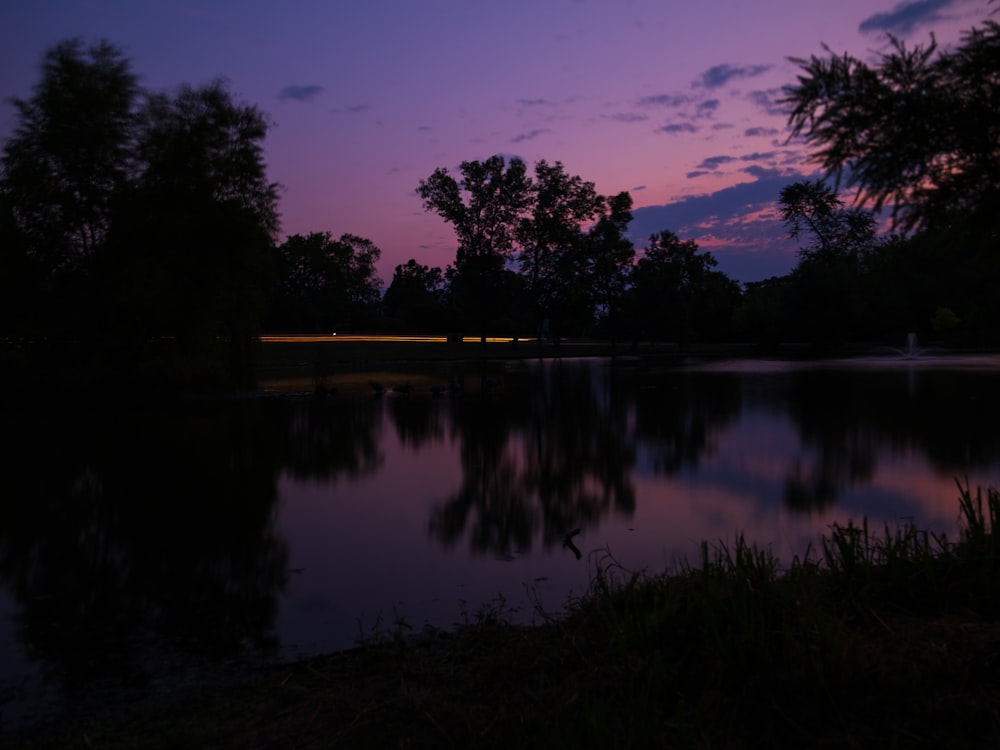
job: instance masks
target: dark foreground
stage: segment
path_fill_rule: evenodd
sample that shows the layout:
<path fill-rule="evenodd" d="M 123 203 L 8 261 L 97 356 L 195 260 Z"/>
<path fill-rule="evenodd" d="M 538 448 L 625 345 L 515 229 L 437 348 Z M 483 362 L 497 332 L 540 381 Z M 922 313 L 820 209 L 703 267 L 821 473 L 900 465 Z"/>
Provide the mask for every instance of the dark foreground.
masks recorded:
<path fill-rule="evenodd" d="M 741 539 L 704 546 L 702 560 L 662 576 L 646 576 L 623 571 L 609 558 L 596 568 L 590 594 L 569 604 L 565 618 L 533 629 L 506 626 L 501 607 L 482 609 L 477 623 L 460 633 L 383 640 L 361 648 L 267 670 L 221 691 L 191 693 L 155 706 L 114 707 L 72 725 L 44 728 L 6 739 L 9 746 L 31 748 L 343 748 L 678 747 L 929 747 L 1000 747 L 1000 545 L 991 532 L 1000 515 L 1000 493 L 959 488 L 964 530 L 954 541 L 908 526 L 870 530 L 866 524 L 835 527 L 814 555 L 786 566 Z"/>

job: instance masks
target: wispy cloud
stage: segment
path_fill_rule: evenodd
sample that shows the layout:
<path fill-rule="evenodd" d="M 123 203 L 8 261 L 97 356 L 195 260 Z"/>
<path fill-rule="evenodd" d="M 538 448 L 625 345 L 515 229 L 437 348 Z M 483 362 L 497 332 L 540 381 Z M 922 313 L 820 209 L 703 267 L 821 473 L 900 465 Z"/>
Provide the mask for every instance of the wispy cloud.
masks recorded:
<path fill-rule="evenodd" d="M 667 124 L 655 130 L 659 132 L 673 135 L 685 133 L 694 133 L 698 131 L 698 128 L 694 125 L 687 122 L 677 123 Z"/>
<path fill-rule="evenodd" d="M 690 97 L 683 95 L 665 94 L 643 97 L 638 100 L 638 106 L 653 106 L 676 107 L 683 106 L 691 101 Z"/>
<path fill-rule="evenodd" d="M 709 99 L 699 103 L 697 106 L 697 111 L 699 116 L 710 116 L 720 107 L 720 101 L 717 99 Z"/>
<path fill-rule="evenodd" d="M 701 163 L 697 165 L 698 169 L 708 170 L 712 171 L 716 170 L 722 165 L 737 161 L 737 158 L 729 155 L 720 155 L 703 159 Z"/>
<path fill-rule="evenodd" d="M 783 172 L 752 165 L 743 170 L 755 179 L 713 193 L 686 197 L 663 205 L 642 207 L 633 210 L 633 221 L 629 229 L 629 236 L 640 248 L 649 236 L 669 228 L 683 239 L 693 239 L 705 249 L 710 249 L 719 261 L 719 269 L 738 281 L 754 281 L 788 272 L 796 262 L 796 245 L 789 240 L 779 217 L 771 210 L 775 207 L 782 188 L 804 176 L 797 172 Z"/>
<path fill-rule="evenodd" d="M 746 96 L 751 103 L 763 110 L 765 114 L 775 116 L 787 116 L 789 112 L 787 105 L 782 105 L 778 103 L 778 99 L 784 95 L 782 89 L 771 89 L 767 90 L 757 90 L 749 92 Z"/>
<path fill-rule="evenodd" d="M 541 135 L 550 132 L 548 129 L 535 129 L 511 138 L 511 143 L 520 143 L 534 139 Z"/>
<path fill-rule="evenodd" d="M 648 120 L 648 116 L 640 113 L 617 113 L 619 114 L 606 115 L 607 118 L 618 122 L 629 123 L 640 122 Z"/>
<path fill-rule="evenodd" d="M 283 88 L 278 94 L 278 98 L 282 100 L 290 99 L 300 101 L 308 101 L 313 99 L 325 90 L 323 87 L 318 85 L 290 85 Z"/>
<path fill-rule="evenodd" d="M 701 75 L 696 84 L 711 89 L 721 87 L 734 78 L 750 78 L 765 73 L 771 68 L 767 65 L 758 65 L 737 67 L 727 64 L 720 64 L 710 68 Z"/>
<path fill-rule="evenodd" d="M 745 129 L 743 133 L 745 137 L 773 137 L 779 134 L 779 130 L 775 128 L 769 128 L 761 126 L 757 126 Z"/>
<path fill-rule="evenodd" d="M 339 107 L 332 110 L 334 113 L 341 114 L 359 114 L 367 111 L 371 109 L 370 105 L 366 104 L 356 104 L 343 107 Z"/>
<path fill-rule="evenodd" d="M 891 11 L 884 13 L 877 13 L 863 20 L 858 27 L 860 32 L 887 32 L 895 34 L 907 34 L 918 28 L 941 20 L 944 16 L 942 12 L 953 5 L 956 0 L 915 0 L 917 1 L 899 3 Z"/>

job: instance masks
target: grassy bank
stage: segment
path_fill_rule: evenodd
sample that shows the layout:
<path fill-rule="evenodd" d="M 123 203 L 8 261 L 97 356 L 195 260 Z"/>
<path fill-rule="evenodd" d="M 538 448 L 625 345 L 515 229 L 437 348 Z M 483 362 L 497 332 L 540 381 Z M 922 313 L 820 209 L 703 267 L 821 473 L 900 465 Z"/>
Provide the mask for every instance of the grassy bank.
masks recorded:
<path fill-rule="evenodd" d="M 589 594 L 569 604 L 565 617 L 528 630 L 507 625 L 500 606 L 484 609 L 473 626 L 455 634 L 435 633 L 417 640 L 386 638 L 358 649 L 275 668 L 222 692 L 186 696 L 167 706 L 95 717 L 82 725 L 52 729 L 23 741 L 23 747 L 168 748 L 482 747 L 609 748 L 658 747 L 1000 747 L 1000 542 L 993 532 L 1000 517 L 1000 492 L 958 487 L 962 532 L 955 540 L 905 524 L 873 530 L 866 522 L 834 527 L 807 556 L 783 563 L 740 538 L 702 545 L 701 559 L 665 574 L 651 575 L 621 569 L 609 555 L 596 565 Z"/>

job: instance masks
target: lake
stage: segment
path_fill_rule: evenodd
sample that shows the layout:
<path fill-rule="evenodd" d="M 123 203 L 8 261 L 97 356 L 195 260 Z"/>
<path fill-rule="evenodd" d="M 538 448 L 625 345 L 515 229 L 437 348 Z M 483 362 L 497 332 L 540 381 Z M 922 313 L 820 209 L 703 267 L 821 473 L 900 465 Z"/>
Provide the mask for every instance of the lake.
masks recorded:
<path fill-rule="evenodd" d="M 644 359 L 520 360 L 396 366 L 330 378 L 338 392 L 323 399 L 265 389 L 255 397 L 97 408 L 83 403 L 51 409 L 26 405 L 3 416 L 7 449 L 0 457 L 0 699 L 6 726 L 64 710 L 84 711 L 126 695 L 148 695 L 218 678 L 236 665 L 259 664 L 351 647 L 361 640 L 447 628 L 498 615 L 523 624 L 539 623 L 585 592 L 597 567 L 656 573 L 699 558 L 701 541 L 731 541 L 737 532 L 787 561 L 807 553 L 832 524 L 867 518 L 876 529 L 905 520 L 954 536 L 958 529 L 957 479 L 975 488 L 1000 485 L 1000 356 L 888 355 L 829 361 L 731 360 L 667 365 Z M 387 386 L 379 395 L 368 380 Z"/>

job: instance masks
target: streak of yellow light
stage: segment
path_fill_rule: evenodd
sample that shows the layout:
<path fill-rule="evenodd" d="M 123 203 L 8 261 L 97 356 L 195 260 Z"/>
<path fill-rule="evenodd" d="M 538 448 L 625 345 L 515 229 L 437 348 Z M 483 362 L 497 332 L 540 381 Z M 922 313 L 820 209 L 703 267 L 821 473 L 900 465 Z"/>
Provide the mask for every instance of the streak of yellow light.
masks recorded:
<path fill-rule="evenodd" d="M 263 343 L 308 343 L 331 342 L 354 342 L 381 343 L 394 342 L 417 343 L 447 343 L 448 339 L 444 336 L 392 335 L 359 335 L 351 334 L 307 335 L 290 334 L 292 335 L 266 335 L 259 337 Z M 486 343 L 509 343 L 513 342 L 513 337 L 486 337 Z M 467 336 L 462 338 L 464 343 L 479 343 L 482 339 L 477 336 Z M 519 338 L 520 341 L 529 342 L 535 340 L 531 338 Z"/>

